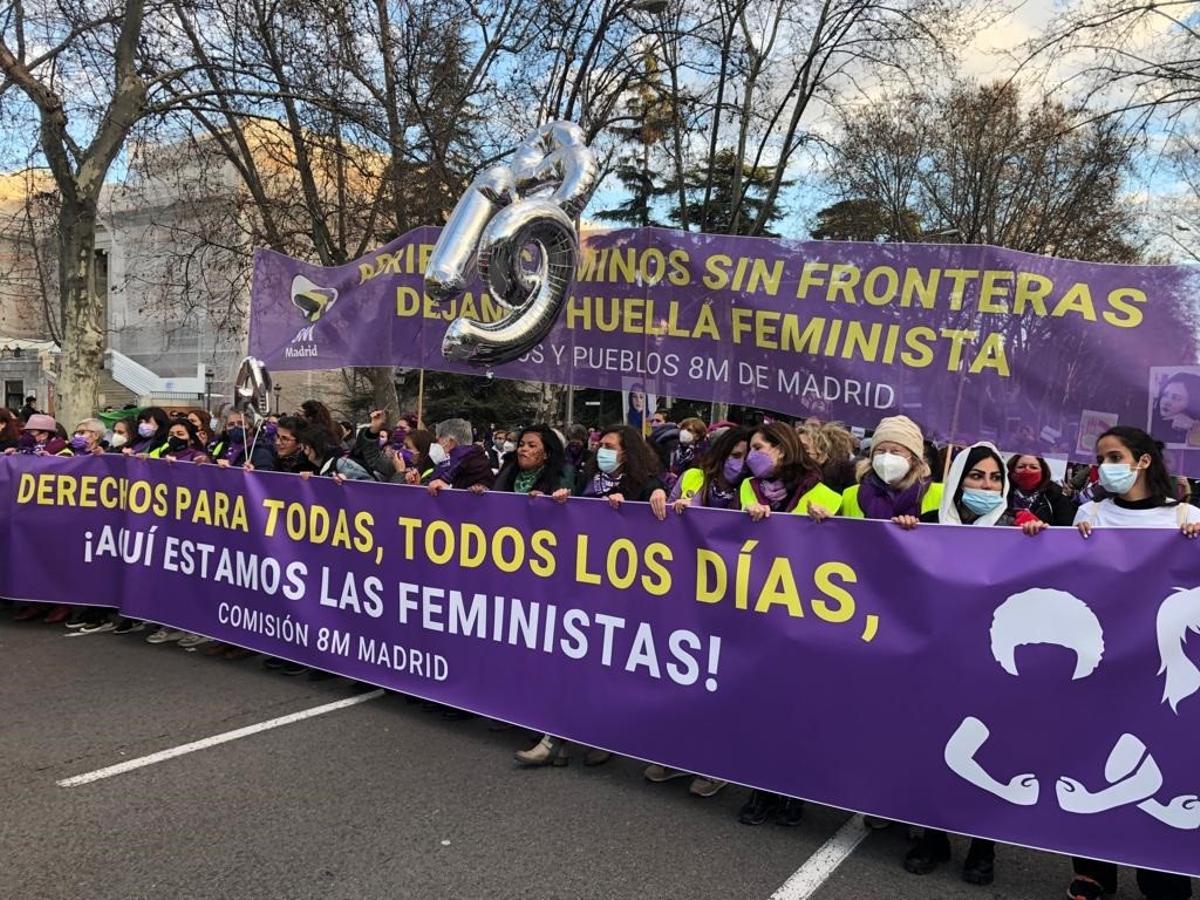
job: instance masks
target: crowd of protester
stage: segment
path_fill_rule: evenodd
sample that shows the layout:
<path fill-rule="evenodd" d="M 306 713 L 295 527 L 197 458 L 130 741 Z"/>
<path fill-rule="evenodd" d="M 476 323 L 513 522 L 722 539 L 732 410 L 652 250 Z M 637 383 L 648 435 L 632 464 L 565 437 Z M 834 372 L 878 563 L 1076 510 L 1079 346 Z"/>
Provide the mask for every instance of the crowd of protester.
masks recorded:
<path fill-rule="evenodd" d="M 905 416 L 887 417 L 861 439 L 838 423 L 809 419 L 794 424 L 767 420 L 748 425 L 686 417 L 675 423 L 666 410 L 655 412 L 641 430 L 625 424 L 589 429 L 579 425 L 476 428 L 464 418 L 448 418 L 428 429 L 412 414 L 393 421 L 377 410 L 360 428 L 336 419 L 323 402 L 308 400 L 293 414 L 249 422 L 236 408 L 214 417 L 199 407 L 169 413 L 157 406 L 134 411 L 107 427 L 98 418 L 83 419 L 70 432 L 28 400 L 19 415 L 0 408 L 0 448 L 4 453 L 64 456 L 107 453 L 346 480 L 374 480 L 425 487 L 433 496 L 444 490 L 495 491 L 548 496 L 561 503 L 573 497 L 603 498 L 614 508 L 631 501 L 644 502 L 659 520 L 697 506 L 745 512 L 755 522 L 780 514 L 803 514 L 818 520 L 839 516 L 886 520 L 905 530 L 929 523 L 1018 528 L 1031 538 L 1050 526 L 1075 526 L 1085 537 L 1096 526 L 1174 527 L 1191 539 L 1200 534 L 1200 515 L 1192 482 L 1169 475 L 1160 443 L 1140 429 L 1117 425 L 1098 437 L 1095 464 L 1069 467 L 1065 478 L 1056 481 L 1047 460 L 1031 452 L 1005 456 L 987 441 L 961 448 L 937 447 L 925 438 L 919 425 Z M 13 607 L 12 619 L 64 625 L 71 635 L 147 633 L 144 640 L 233 659 L 254 654 L 173 628 L 124 618 L 104 608 L 26 604 Z M 800 823 L 804 801 L 755 790 L 740 809 L 739 820 L 748 825 Z M 1093 900 L 1116 890 L 1116 865 L 1076 858 L 1069 897 Z M 949 835 L 927 828 L 902 860 L 905 870 L 924 875 L 951 858 Z M 567 765 L 572 751 L 564 739 L 544 734 L 529 748 L 516 751 L 517 762 L 529 766 Z M 972 840 L 961 873 L 967 882 L 984 886 L 994 879 L 996 852 L 992 841 Z M 1138 886 L 1152 900 L 1191 897 L 1189 878 L 1139 869 Z M 644 778 L 655 783 L 688 778 L 692 795 L 709 798 L 727 787 L 721 780 L 650 764 Z M 333 676 L 284 660 L 267 658 L 264 665 L 287 675 Z M 601 765 L 611 758 L 607 751 L 583 747 L 585 765 Z M 887 827 L 886 820 L 867 819 L 871 827 Z"/>

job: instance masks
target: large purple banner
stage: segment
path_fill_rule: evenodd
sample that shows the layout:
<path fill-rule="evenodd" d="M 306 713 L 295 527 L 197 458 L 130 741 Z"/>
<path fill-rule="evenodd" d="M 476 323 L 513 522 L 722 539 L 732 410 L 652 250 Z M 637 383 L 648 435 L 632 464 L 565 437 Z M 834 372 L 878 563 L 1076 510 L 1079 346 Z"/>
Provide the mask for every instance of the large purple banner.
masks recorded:
<path fill-rule="evenodd" d="M 322 480 L 117 458 L 47 459 L 0 457 L 0 596 L 70 603 L 120 603 L 122 611 L 628 755 L 850 809 L 1018 844 L 1200 875 L 1199 644 L 1189 633 L 1200 631 L 1200 546 L 1171 531 L 1102 531 L 1085 540 L 1069 529 L 1027 538 L 1014 529 L 924 526 L 908 533 L 886 523 L 779 516 L 756 524 L 740 513 L 694 510 L 660 524 L 641 503 L 613 511 L 601 502 L 450 492 L 434 498 L 418 488 Z"/>
<path fill-rule="evenodd" d="M 1006 450 L 1090 458 L 1095 437 L 1112 423 L 1138 425 L 1164 441 L 1177 471 L 1200 475 L 1200 312 L 1195 301 L 1200 275 L 1193 267 L 1106 265 L 1044 257 L 984 246 L 807 242 L 692 234 L 660 228 L 601 233 L 587 238 L 572 296 L 548 338 L 524 358 L 495 369 L 499 376 L 704 400 L 730 401 L 796 414 L 814 414 L 872 428 L 881 416 L 902 412 L 923 423 L 928 434 L 959 443 L 990 439 Z M 501 312 L 476 283 L 456 302 L 440 306 L 424 296 L 422 274 L 438 231 L 421 227 L 358 262 L 328 270 L 264 250 L 256 256 L 249 351 L 277 370 L 389 364 L 466 372 L 470 368 L 444 360 L 440 348 L 446 326 L 457 314 L 493 322 Z"/>

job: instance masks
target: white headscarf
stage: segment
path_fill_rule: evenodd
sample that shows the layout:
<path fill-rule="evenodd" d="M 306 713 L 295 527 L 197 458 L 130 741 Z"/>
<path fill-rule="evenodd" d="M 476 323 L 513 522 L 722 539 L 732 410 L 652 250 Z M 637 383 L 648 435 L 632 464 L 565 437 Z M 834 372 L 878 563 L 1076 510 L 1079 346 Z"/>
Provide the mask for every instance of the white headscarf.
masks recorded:
<path fill-rule="evenodd" d="M 1009 487 L 1007 470 L 1002 457 L 994 444 L 984 441 L 972 445 L 960 451 L 953 461 L 944 488 L 939 513 L 939 524 L 963 524 L 955 500 L 959 486 L 965 474 L 966 461 L 972 450 L 981 447 L 991 450 L 1001 462 L 1000 467 L 1002 482 L 1002 496 L 1007 500 Z M 974 520 L 970 525 L 993 525 L 1003 516 L 1007 509 L 1007 502 L 999 505 L 992 511 Z"/>

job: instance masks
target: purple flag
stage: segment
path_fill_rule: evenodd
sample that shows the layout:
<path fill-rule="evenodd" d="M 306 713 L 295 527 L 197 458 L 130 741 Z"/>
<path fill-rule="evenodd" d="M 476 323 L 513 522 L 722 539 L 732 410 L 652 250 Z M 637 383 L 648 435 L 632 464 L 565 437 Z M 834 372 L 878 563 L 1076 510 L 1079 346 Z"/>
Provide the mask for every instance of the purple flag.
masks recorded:
<path fill-rule="evenodd" d="M 0 494 L 7 539 L 0 543 L 0 594 L 19 599 L 121 605 L 121 611 L 631 756 L 853 810 L 1029 846 L 1200 876 L 1200 764 L 1194 743 L 1200 721 L 1200 547 L 1174 531 L 1097 530 L 1088 541 L 1068 528 L 1026 538 L 1017 529 L 923 526 L 909 533 L 887 523 L 778 516 L 753 524 L 745 514 L 697 509 L 660 524 L 641 503 L 612 510 L 599 501 L 448 492 L 433 499 L 422 489 L 102 457 L 74 459 L 10 457 L 0 462 Z"/>
<path fill-rule="evenodd" d="M 496 368 L 496 375 L 626 391 L 633 399 L 653 395 L 734 402 L 872 427 L 884 416 L 904 412 L 924 425 L 928 435 L 961 443 L 990 439 L 1009 451 L 1091 459 L 1096 435 L 1114 423 L 1144 427 L 1165 443 L 1176 472 L 1200 475 L 1200 360 L 1194 267 L 1138 266 L 1084 263 L 980 246 L 786 241 L 642 229 L 596 234 L 587 240 L 572 294 L 553 332 L 524 358 Z M 492 322 L 502 313 L 475 281 L 461 300 L 439 306 L 423 295 L 422 273 L 438 231 L 420 227 L 354 264 L 326 270 L 267 250 L 256 255 L 249 351 L 277 370 L 389 364 L 464 372 L 477 371 L 445 360 L 439 348 L 448 323 L 458 315 Z"/>

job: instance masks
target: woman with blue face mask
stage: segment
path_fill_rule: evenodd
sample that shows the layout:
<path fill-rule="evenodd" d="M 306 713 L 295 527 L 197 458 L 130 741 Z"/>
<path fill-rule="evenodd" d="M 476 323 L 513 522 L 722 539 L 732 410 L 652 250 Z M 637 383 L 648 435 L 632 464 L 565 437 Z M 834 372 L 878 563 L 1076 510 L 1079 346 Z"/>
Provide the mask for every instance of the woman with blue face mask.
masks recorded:
<path fill-rule="evenodd" d="M 602 432 L 596 454 L 586 465 L 575 490 L 575 496 L 605 498 L 614 509 L 626 501 L 649 502 L 656 517 L 664 520 L 666 513 L 667 495 L 659 476 L 660 465 L 656 456 L 636 429 L 629 426 L 611 426 Z"/>
<path fill-rule="evenodd" d="M 1105 499 L 1081 504 L 1075 518 L 1075 525 L 1086 539 L 1093 528 L 1176 528 L 1187 538 L 1195 538 L 1200 532 L 1200 509 L 1175 499 L 1175 487 L 1164 460 L 1160 444 L 1142 429 L 1116 425 L 1102 434 L 1096 443 L 1096 457 L 1099 468 L 1099 482 L 1108 495 Z M 1073 861 L 1074 877 L 1067 894 L 1079 900 L 1097 900 L 1117 892 L 1118 870 L 1117 864 L 1075 857 Z M 1135 877 L 1141 893 L 1149 898 L 1187 898 L 1192 896 L 1190 879 L 1181 875 L 1138 869 Z"/>
<path fill-rule="evenodd" d="M 918 519 L 923 523 L 981 526 L 1013 526 L 1016 520 L 1008 510 L 1008 472 L 996 447 L 988 442 L 981 442 L 963 450 L 953 460 L 945 483 L 940 508 L 923 513 Z M 926 875 L 951 858 L 949 834 L 936 829 L 925 829 L 924 834 L 904 858 L 904 868 L 912 874 Z M 962 879 L 969 884 L 988 885 L 994 880 L 995 842 L 974 838 L 970 844 L 962 872 Z M 1045 522 L 1035 520 L 1020 526 L 1026 535 L 1035 535 L 1047 527 Z M 911 516 L 899 516 L 892 520 L 906 529 L 915 528 L 918 521 Z"/>
<path fill-rule="evenodd" d="M 585 466 L 576 485 L 574 496 L 606 499 L 611 509 L 619 509 L 625 501 L 650 502 L 653 514 L 661 521 L 666 517 L 667 495 L 658 476 L 660 467 L 658 459 L 637 430 L 629 426 L 613 425 L 602 431 L 596 454 Z M 515 752 L 514 757 L 522 766 L 565 766 L 569 763 L 568 741 L 546 734 L 531 748 Z M 610 761 L 612 754 L 605 750 L 581 747 L 584 751 L 584 766 L 597 766 Z M 561 503 L 573 494 L 564 487 L 554 491 L 550 496 Z"/>
<path fill-rule="evenodd" d="M 1073 523 L 1086 537 L 1093 527 L 1179 527 L 1187 537 L 1195 537 L 1200 531 L 1200 510 L 1188 504 L 1181 504 L 1175 498 L 1175 485 L 1167 469 L 1160 444 L 1141 429 L 1125 426 L 1115 426 L 1101 435 L 1096 444 L 1096 455 L 1099 468 L 1099 483 L 1106 493 L 1106 499 L 1084 503 L 1077 512 Z"/>
<path fill-rule="evenodd" d="M 941 505 L 937 510 L 930 510 L 919 516 L 919 521 L 928 523 L 974 525 L 1013 525 L 1015 520 L 1007 511 L 1007 498 L 1009 490 L 1007 471 L 996 447 L 988 442 L 980 442 L 966 449 L 954 458 L 944 487 Z"/>

